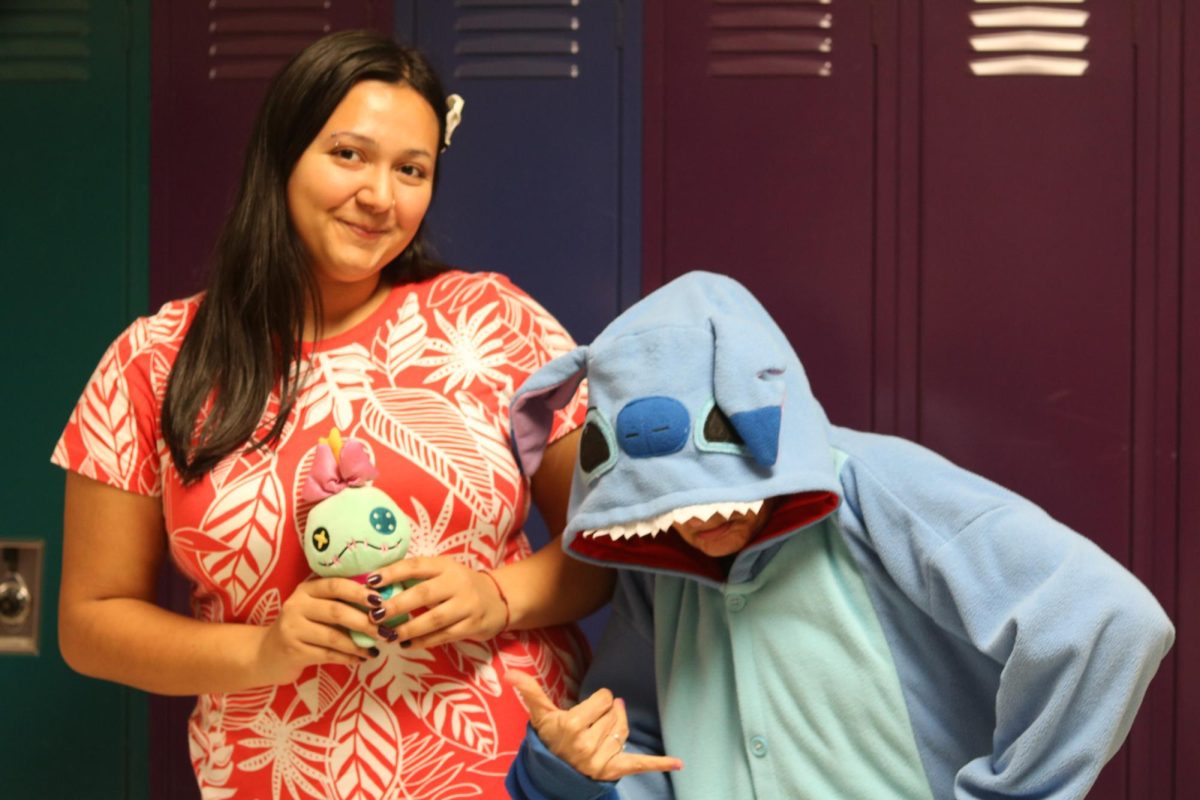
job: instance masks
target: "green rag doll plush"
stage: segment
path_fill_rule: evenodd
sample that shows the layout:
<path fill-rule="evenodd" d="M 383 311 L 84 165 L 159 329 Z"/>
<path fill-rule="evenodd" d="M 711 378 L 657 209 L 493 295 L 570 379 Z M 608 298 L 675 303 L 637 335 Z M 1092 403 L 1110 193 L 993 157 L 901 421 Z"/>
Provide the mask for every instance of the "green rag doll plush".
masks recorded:
<path fill-rule="evenodd" d="M 346 577 L 364 584 L 369 574 L 406 556 L 412 536 L 412 527 L 409 519 L 385 492 L 367 484 L 379 475 L 363 444 L 355 439 L 342 440 L 339 429 L 333 428 L 328 437 L 319 440 L 315 459 L 302 493 L 304 499 L 315 504 L 309 512 L 303 538 L 305 556 L 313 572 L 324 577 Z M 400 590 L 415 584 L 415 580 L 379 588 L 379 593 L 385 600 Z M 376 644 L 373 639 L 357 631 L 350 631 L 353 640 L 359 647 L 370 648 Z M 393 627 L 408 620 L 407 613 L 387 619 L 383 624 Z"/>

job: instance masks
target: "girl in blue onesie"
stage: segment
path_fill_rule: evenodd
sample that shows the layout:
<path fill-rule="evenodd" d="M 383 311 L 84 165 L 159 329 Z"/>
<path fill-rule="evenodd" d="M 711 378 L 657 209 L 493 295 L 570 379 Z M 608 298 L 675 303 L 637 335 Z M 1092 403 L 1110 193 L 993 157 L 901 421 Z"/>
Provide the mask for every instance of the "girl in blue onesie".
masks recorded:
<path fill-rule="evenodd" d="M 1174 627 L 1146 588 L 1099 548 L 1031 503 L 909 441 L 832 426 L 810 391 L 803 369 L 779 328 L 744 287 L 725 277 L 693 272 L 656 291 L 620 316 L 590 345 L 554 360 L 532 376 L 514 398 L 511 413 L 514 447 L 527 474 L 538 468 L 552 414 L 587 377 L 591 407 L 582 437 L 563 546 L 576 559 L 621 568 L 611 619 L 583 691 L 607 688 L 570 711 L 558 711 L 531 687 L 526 693 L 534 723 L 507 780 L 517 798 L 954 798 L 1082 798 L 1125 737 L 1153 673 L 1174 640 Z"/>

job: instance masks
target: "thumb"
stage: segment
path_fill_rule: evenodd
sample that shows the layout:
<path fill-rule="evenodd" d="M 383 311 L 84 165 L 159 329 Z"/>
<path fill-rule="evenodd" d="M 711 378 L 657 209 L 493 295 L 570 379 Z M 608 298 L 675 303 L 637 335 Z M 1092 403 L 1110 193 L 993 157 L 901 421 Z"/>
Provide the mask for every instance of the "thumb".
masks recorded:
<path fill-rule="evenodd" d="M 513 670 L 506 673 L 504 680 L 512 686 L 519 693 L 529 710 L 531 721 L 536 729 L 544 716 L 560 710 L 546 694 L 537 680 L 526 673 Z"/>

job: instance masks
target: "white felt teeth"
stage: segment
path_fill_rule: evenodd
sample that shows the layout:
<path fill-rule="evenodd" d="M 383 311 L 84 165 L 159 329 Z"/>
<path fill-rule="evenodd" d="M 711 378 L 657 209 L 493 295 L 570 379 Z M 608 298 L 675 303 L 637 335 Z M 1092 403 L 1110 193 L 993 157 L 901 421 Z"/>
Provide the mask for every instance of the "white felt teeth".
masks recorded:
<path fill-rule="evenodd" d="M 653 536 L 670 528 L 673 523 L 683 523 L 693 518 L 705 520 L 716 514 L 728 517 L 738 513 L 744 514 L 756 513 L 762 508 L 762 499 L 749 502 L 725 502 L 691 505 L 669 511 L 654 517 L 601 529 L 585 530 L 580 534 L 585 538 L 604 537 L 620 540 L 636 537 Z"/>

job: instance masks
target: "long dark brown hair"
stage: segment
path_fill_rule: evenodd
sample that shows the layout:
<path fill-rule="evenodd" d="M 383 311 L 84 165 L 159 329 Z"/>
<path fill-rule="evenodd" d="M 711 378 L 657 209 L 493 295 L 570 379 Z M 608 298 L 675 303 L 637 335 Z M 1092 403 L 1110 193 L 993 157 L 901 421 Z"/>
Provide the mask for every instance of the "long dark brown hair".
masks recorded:
<path fill-rule="evenodd" d="M 199 479 L 230 453 L 240 448 L 268 447 L 277 442 L 294 407 L 302 375 L 301 350 L 306 308 L 319 327 L 322 302 L 303 246 L 292 224 L 287 203 L 287 182 L 296 163 L 350 89 L 359 82 L 373 80 L 409 85 L 430 104 L 439 123 L 439 142 L 445 138 L 446 97 L 440 81 L 425 56 L 371 31 L 344 31 L 325 36 L 295 56 L 271 82 L 254 125 L 235 202 L 217 239 L 204 297 L 184 339 L 169 378 L 160 424 L 174 463 L 185 484 Z M 383 270 L 383 279 L 392 283 L 418 281 L 447 269 L 427 256 L 420 228 L 410 245 Z M 265 432 L 256 438 L 271 392 L 280 383 L 280 408 Z"/>

